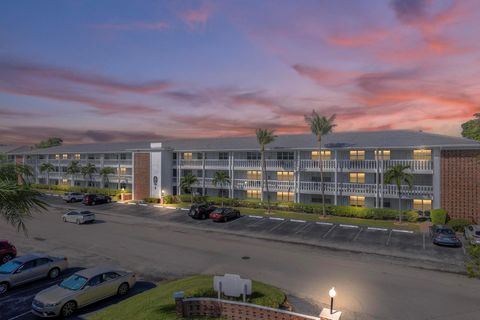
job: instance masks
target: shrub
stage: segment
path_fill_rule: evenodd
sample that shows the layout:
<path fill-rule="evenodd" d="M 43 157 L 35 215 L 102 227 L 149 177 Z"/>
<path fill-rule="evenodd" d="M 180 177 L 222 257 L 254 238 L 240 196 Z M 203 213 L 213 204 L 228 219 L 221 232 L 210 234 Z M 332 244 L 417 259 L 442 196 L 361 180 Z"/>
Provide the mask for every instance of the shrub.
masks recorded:
<path fill-rule="evenodd" d="M 468 247 L 467 251 L 469 258 L 468 262 L 466 264 L 466 269 L 468 277 L 473 278 L 480 278 L 480 245 L 472 245 Z"/>
<path fill-rule="evenodd" d="M 464 219 L 452 219 L 448 221 L 447 225 L 449 225 L 454 231 L 459 232 L 463 231 L 466 226 L 471 224 L 472 223 L 468 220 Z"/>
<path fill-rule="evenodd" d="M 158 198 L 152 197 L 148 197 L 144 199 L 145 202 L 150 203 L 159 203 L 160 201 L 160 199 Z"/>
<path fill-rule="evenodd" d="M 165 195 L 163 198 L 164 205 L 165 204 L 172 204 L 177 202 L 177 198 L 175 196 L 171 195 Z"/>
<path fill-rule="evenodd" d="M 432 224 L 445 224 L 447 216 L 447 214 L 446 210 L 442 209 L 432 209 L 430 215 Z"/>
<path fill-rule="evenodd" d="M 418 220 L 419 216 L 418 212 L 414 210 L 410 210 L 412 211 L 408 211 L 404 214 L 408 222 L 416 222 Z"/>
<path fill-rule="evenodd" d="M 70 192 L 94 193 L 112 196 L 119 196 L 122 192 L 122 190 L 114 189 L 103 188 L 87 187 L 74 186 L 62 185 L 52 185 L 36 184 L 32 184 L 31 187 L 35 189 L 47 190 L 47 189 L 59 191 Z M 129 193 L 128 189 L 125 193 Z"/>

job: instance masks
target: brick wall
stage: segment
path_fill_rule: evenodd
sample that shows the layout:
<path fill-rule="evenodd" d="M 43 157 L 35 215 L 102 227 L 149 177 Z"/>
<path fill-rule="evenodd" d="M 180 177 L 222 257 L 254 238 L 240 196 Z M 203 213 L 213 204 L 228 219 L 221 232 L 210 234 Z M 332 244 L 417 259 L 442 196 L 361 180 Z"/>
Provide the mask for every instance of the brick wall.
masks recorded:
<path fill-rule="evenodd" d="M 177 316 L 186 318 L 204 316 L 233 320 L 319 320 L 325 320 L 321 318 L 305 315 L 283 310 L 265 307 L 253 304 L 237 302 L 225 300 L 220 300 L 212 298 L 190 298 L 186 299 L 176 299 L 176 308 Z"/>
<path fill-rule="evenodd" d="M 446 209 L 449 215 L 454 218 L 461 218 L 470 219 L 480 223 L 480 150 L 443 150 L 441 156 L 441 204 L 442 208 Z"/>
<path fill-rule="evenodd" d="M 134 182 L 133 191 L 133 196 L 134 200 L 140 200 L 146 198 L 150 196 L 150 153 L 134 153 L 134 175 L 133 184 Z"/>

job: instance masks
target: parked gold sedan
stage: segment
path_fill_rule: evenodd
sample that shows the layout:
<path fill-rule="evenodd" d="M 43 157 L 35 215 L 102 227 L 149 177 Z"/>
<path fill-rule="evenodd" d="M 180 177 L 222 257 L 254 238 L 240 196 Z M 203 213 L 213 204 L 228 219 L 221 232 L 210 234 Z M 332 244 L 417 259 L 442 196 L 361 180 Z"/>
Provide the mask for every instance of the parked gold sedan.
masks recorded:
<path fill-rule="evenodd" d="M 32 303 L 32 312 L 36 315 L 42 317 L 69 317 L 78 309 L 103 299 L 116 295 L 126 295 L 136 282 L 136 278 L 135 274 L 131 272 L 123 271 L 108 267 L 96 267 L 79 271 L 59 284 L 46 289 L 36 295 Z"/>

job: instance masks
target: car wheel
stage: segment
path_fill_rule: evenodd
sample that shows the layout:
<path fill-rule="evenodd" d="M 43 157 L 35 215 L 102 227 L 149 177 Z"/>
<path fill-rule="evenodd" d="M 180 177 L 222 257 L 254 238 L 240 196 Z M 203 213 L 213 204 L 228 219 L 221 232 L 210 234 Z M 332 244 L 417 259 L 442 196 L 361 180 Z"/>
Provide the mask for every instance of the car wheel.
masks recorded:
<path fill-rule="evenodd" d="M 11 260 L 13 257 L 11 254 L 5 254 L 7 255 L 3 256 L 2 261 L 1 259 L 2 263 L 3 264 Z"/>
<path fill-rule="evenodd" d="M 129 289 L 129 284 L 127 283 L 123 283 L 119 286 L 118 291 L 118 295 L 123 296 L 127 294 L 130 288 Z"/>
<path fill-rule="evenodd" d="M 75 302 L 74 301 L 70 301 L 66 303 L 65 303 L 62 308 L 61 311 L 61 315 L 64 317 L 68 317 L 72 315 L 76 310 L 77 306 Z"/>
<path fill-rule="evenodd" d="M 107 199 L 107 203 L 110 203 L 111 201 L 111 199 Z"/>
<path fill-rule="evenodd" d="M 94 201 L 90 204 L 95 205 L 96 205 L 96 202 Z"/>
<path fill-rule="evenodd" d="M 48 276 L 50 279 L 54 279 L 58 277 L 60 275 L 60 271 L 59 268 L 54 268 L 49 271 Z"/>
<path fill-rule="evenodd" d="M 72 204 L 74 202 L 76 202 L 76 200 L 77 199 L 73 198 L 71 200 Z"/>
<path fill-rule="evenodd" d="M 4 282 L 0 283 L 0 295 L 1 295 L 7 292 L 9 287 L 8 283 Z"/>

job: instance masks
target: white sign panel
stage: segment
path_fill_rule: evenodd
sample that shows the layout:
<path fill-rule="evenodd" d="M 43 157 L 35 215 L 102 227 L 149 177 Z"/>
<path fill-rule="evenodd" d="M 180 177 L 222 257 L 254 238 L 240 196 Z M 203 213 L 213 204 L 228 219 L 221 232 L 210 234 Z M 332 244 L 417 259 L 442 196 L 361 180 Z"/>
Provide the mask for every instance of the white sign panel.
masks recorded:
<path fill-rule="evenodd" d="M 226 274 L 223 276 L 214 276 L 214 289 L 217 293 L 221 291 L 224 295 L 232 297 L 239 297 L 244 294 L 249 295 L 252 293 L 252 281 L 249 279 L 242 279 L 239 275 L 233 274 Z"/>

